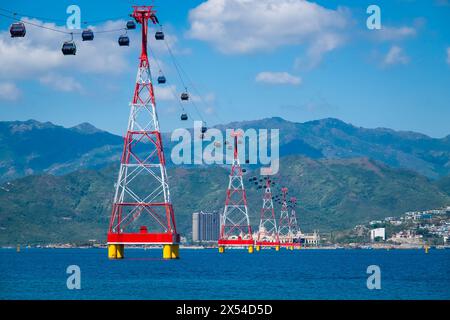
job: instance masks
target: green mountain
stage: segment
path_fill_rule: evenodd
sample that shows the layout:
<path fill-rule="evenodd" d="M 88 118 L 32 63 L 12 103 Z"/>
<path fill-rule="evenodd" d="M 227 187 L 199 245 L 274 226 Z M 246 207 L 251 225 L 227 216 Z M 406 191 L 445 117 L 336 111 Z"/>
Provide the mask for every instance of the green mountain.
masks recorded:
<path fill-rule="evenodd" d="M 436 185 L 442 190 L 450 196 L 450 176 L 449 176 L 442 178 L 437 181 L 436 180 Z"/>
<path fill-rule="evenodd" d="M 92 168 L 104 166 L 105 163 L 109 164 L 113 161 L 118 161 L 121 151 L 122 138 L 96 128 L 86 123 L 70 128 L 55 125 L 49 122 L 43 123 L 33 120 L 27 121 L 0 122 L 0 181 L 5 181 L 31 174 L 42 173 L 63 174 L 87 167 Z"/>
<path fill-rule="evenodd" d="M 279 187 L 286 185 L 289 189 L 289 196 L 297 196 L 299 207 L 296 213 L 302 230 L 309 231 L 316 229 L 323 231 L 340 230 L 352 227 L 356 224 L 387 216 L 397 216 L 406 211 L 438 207 L 450 204 L 450 196 L 439 188 L 438 184 L 412 171 L 391 168 L 382 163 L 364 158 L 356 159 L 312 159 L 299 156 L 289 156 L 282 159 L 280 165 L 280 175 L 274 177 L 278 186 L 274 193 L 279 193 Z M 0 245 L 9 245 L 30 243 L 34 244 L 75 242 L 83 243 L 91 239 L 104 241 L 109 218 L 117 170 L 117 166 L 110 166 L 99 170 L 81 170 L 61 176 L 56 176 L 47 174 L 30 176 L 4 183 L 0 189 Z M 210 166 L 190 169 L 182 168 L 170 168 L 168 173 L 178 230 L 185 236 L 190 237 L 192 212 L 199 210 L 222 210 L 224 202 L 228 176 L 228 168 Z M 245 182 L 248 192 L 250 215 L 252 225 L 256 227 L 262 202 L 262 190 L 248 180 L 257 174 L 251 170 L 246 173 Z M 280 208 L 277 202 L 276 211 L 278 216 Z"/>
<path fill-rule="evenodd" d="M 423 175 L 436 179 L 450 174 L 450 135 L 442 139 L 435 139 L 419 133 L 398 131 L 383 128 L 369 129 L 359 127 L 331 118 L 301 123 L 287 121 L 281 118 L 275 117 L 260 120 L 237 122 L 216 126 L 220 129 L 233 128 L 280 129 L 280 156 L 300 155 L 315 159 L 348 159 L 362 157 L 374 159 L 393 167 L 413 170 Z M 58 175 L 66 174 L 84 168 L 102 168 L 118 161 L 121 154 L 123 138 L 100 130 L 86 123 L 70 128 L 66 128 L 45 122 L 29 121 L 0 122 L 0 182 L 6 181 L 32 174 L 47 173 Z M 163 139 L 167 151 L 174 145 L 170 141 L 170 133 L 165 133 Z"/>

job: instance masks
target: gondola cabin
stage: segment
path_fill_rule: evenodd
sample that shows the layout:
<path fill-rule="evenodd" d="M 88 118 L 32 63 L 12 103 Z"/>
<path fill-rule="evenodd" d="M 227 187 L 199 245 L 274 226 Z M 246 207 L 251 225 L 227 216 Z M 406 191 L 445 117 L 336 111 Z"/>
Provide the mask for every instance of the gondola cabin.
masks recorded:
<path fill-rule="evenodd" d="M 26 31 L 25 24 L 22 22 L 16 22 L 12 24 L 10 28 L 10 33 L 11 37 L 24 37 L 26 33 Z"/>

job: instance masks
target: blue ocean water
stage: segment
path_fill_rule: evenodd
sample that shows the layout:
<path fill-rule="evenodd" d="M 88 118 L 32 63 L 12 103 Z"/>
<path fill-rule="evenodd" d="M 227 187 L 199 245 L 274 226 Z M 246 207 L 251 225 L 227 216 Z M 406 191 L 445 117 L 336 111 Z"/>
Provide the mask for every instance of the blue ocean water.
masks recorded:
<path fill-rule="evenodd" d="M 105 249 L 24 249 L 19 253 L 12 249 L 0 249 L 0 299 L 450 299 L 450 250 L 432 250 L 426 255 L 423 250 L 307 250 L 282 251 L 266 250 L 250 255 L 245 250 L 229 250 L 224 254 L 218 254 L 217 250 L 210 249 L 196 250 L 180 249 L 181 259 L 164 261 L 161 257 L 161 250 L 125 249 L 126 260 L 108 260 Z M 70 265 L 78 265 L 81 270 L 81 290 L 68 290 L 66 284 L 67 277 L 66 268 Z M 368 290 L 366 284 L 368 275 L 366 271 L 369 265 L 378 265 L 381 270 L 381 290 Z"/>

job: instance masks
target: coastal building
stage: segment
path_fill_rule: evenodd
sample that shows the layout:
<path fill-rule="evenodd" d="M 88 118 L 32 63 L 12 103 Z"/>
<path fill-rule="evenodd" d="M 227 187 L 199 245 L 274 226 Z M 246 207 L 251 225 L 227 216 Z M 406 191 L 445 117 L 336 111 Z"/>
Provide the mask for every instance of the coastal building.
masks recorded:
<path fill-rule="evenodd" d="M 219 238 L 220 218 L 218 213 L 212 212 L 205 212 L 202 211 L 198 212 L 194 212 L 192 216 L 192 238 L 193 242 L 204 242 L 217 241 Z"/>
<path fill-rule="evenodd" d="M 378 238 L 382 240 L 385 240 L 385 228 L 378 228 L 370 230 L 370 238 L 372 242 L 376 239 Z"/>
<path fill-rule="evenodd" d="M 310 234 L 304 233 L 306 234 L 301 234 L 299 238 L 301 243 L 306 246 L 318 246 L 320 243 L 320 236 L 318 232 L 316 231 L 312 232 L 314 233 L 308 233 Z"/>

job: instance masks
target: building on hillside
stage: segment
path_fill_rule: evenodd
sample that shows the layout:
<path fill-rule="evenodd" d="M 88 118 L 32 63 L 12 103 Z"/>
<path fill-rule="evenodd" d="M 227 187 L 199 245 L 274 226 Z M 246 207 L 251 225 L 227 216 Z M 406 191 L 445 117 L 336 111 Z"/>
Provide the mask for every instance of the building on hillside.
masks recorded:
<path fill-rule="evenodd" d="M 385 228 L 378 228 L 370 230 L 370 238 L 372 242 L 376 240 L 378 238 L 384 241 L 385 239 Z"/>

